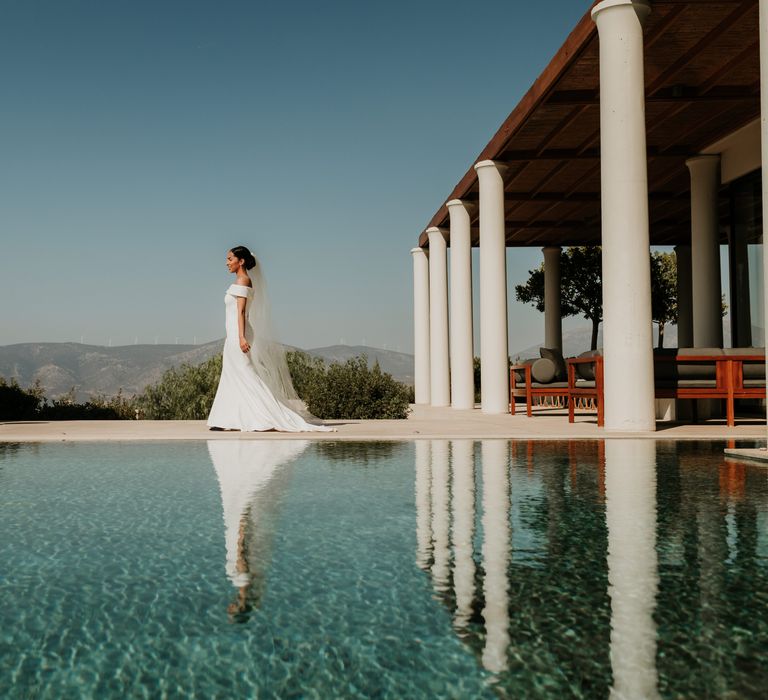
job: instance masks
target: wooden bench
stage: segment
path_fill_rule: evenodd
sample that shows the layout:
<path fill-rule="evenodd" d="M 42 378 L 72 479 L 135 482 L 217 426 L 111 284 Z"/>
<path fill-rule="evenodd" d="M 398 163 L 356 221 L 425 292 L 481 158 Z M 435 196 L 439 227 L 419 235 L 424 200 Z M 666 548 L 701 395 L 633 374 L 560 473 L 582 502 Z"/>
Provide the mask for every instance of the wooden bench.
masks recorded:
<path fill-rule="evenodd" d="M 545 397 L 560 398 L 568 402 L 569 390 L 568 382 L 552 382 L 546 383 L 536 382 L 532 375 L 532 362 L 521 364 L 515 364 L 510 367 L 510 411 L 513 416 L 516 412 L 516 397 L 525 398 L 527 416 L 531 418 L 534 399 Z M 518 373 L 522 373 L 523 379 L 521 383 Z"/>
<path fill-rule="evenodd" d="M 656 398 L 677 399 L 713 399 L 725 401 L 727 426 L 735 426 L 735 408 L 734 403 L 736 399 L 766 399 L 765 356 L 756 348 L 738 348 L 734 349 L 706 349 L 699 355 L 695 349 L 685 349 L 669 355 L 654 354 L 654 372 L 655 376 L 654 393 Z M 604 373 L 602 356 L 571 358 L 567 360 L 568 372 L 569 422 L 574 422 L 575 399 L 579 397 L 592 399 L 596 402 L 598 426 L 604 425 Z M 584 364 L 594 365 L 594 381 L 579 379 L 577 367 Z"/>

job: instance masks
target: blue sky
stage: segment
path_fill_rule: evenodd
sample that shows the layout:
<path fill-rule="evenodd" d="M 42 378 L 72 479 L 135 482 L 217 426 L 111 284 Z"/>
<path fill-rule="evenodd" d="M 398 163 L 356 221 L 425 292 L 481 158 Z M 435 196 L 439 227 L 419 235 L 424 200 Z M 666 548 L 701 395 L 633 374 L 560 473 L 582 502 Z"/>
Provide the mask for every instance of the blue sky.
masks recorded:
<path fill-rule="evenodd" d="M 203 342 L 223 336 L 223 292 L 231 280 L 223 264 L 228 247 L 249 244 L 262 259 L 283 340 L 306 348 L 345 342 L 412 351 L 412 285 L 410 248 L 442 201 L 550 59 L 591 3 L 568 0 L 541 2 L 280 2 L 100 0 L 0 0 L 0 83 L 3 87 L 0 183 L 0 344 L 34 341 L 80 341 L 117 345 L 138 342 Z M 534 309 L 514 303 L 510 306 L 511 351 L 541 340 L 543 320 Z M 538 249 L 509 252 L 510 289 L 542 256 Z"/>

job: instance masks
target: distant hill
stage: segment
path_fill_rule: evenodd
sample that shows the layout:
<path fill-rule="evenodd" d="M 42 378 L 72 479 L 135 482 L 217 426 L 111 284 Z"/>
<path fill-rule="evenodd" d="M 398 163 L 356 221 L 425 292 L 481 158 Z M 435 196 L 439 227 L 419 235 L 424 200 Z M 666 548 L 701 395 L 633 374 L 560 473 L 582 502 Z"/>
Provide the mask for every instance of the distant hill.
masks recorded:
<path fill-rule="evenodd" d="M 166 370 L 184 363 L 198 364 L 221 352 L 223 339 L 200 345 L 134 345 L 110 347 L 69 343 L 28 343 L 0 346 L 0 376 L 17 380 L 22 387 L 30 386 L 38 379 L 50 399 L 68 393 L 74 386 L 77 399 L 84 400 L 94 394 L 115 395 L 121 388 L 125 395 L 131 396 L 141 392 L 147 385 L 157 382 Z M 340 361 L 366 353 L 370 363 L 378 361 L 382 369 L 401 381 L 413 384 L 413 356 L 400 353 L 361 346 L 330 346 L 306 351 L 329 362 Z"/>

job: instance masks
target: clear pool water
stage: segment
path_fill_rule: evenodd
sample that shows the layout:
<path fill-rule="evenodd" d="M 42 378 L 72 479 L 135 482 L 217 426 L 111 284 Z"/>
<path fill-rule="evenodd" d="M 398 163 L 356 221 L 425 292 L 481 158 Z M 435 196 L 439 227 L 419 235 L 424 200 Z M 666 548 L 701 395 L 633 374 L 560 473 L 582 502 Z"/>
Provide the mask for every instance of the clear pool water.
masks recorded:
<path fill-rule="evenodd" d="M 0 445 L 0 696 L 9 698 L 238 697 L 322 698 L 723 697 L 765 697 L 768 689 L 768 468 L 724 462 L 723 444 L 621 440 L 586 442 L 429 441 L 388 443 L 222 440 L 205 443 L 163 443 Z"/>

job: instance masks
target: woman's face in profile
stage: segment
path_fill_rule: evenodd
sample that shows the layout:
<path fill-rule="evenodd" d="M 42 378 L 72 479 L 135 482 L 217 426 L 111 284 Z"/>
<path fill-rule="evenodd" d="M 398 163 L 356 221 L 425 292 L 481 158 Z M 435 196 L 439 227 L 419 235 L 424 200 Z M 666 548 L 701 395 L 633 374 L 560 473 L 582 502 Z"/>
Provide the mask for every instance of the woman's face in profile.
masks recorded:
<path fill-rule="evenodd" d="M 226 263 L 227 267 L 230 272 L 236 272 L 240 264 L 240 260 L 234 256 L 231 250 L 227 252 Z"/>

